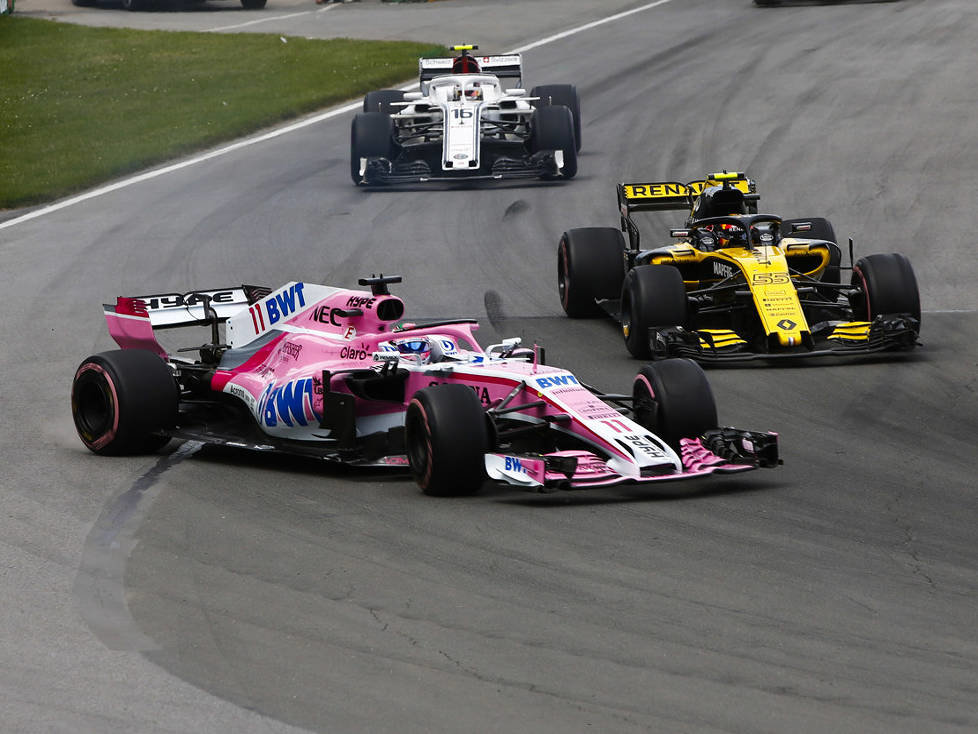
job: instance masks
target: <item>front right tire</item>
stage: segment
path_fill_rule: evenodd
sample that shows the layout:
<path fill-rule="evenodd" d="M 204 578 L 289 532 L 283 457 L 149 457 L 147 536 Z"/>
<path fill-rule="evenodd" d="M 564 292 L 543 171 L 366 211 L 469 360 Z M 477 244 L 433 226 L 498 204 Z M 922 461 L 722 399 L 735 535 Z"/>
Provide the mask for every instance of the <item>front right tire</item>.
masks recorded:
<path fill-rule="evenodd" d="M 411 472 L 424 493 L 433 496 L 458 496 L 476 494 L 485 480 L 485 457 L 490 445 L 488 421 L 485 411 L 474 390 L 468 386 L 460 384 L 443 384 L 419 390 L 413 397 L 407 408 L 405 422 L 405 440 Z"/>
<path fill-rule="evenodd" d="M 353 120 L 351 130 L 351 177 L 356 186 L 363 183 L 360 176 L 360 158 L 392 158 L 394 150 L 394 124 L 389 114 L 377 111 L 357 113 Z"/>
<path fill-rule="evenodd" d="M 596 299 L 614 299 L 619 295 L 625 275 L 624 262 L 625 243 L 621 232 L 614 228 L 602 227 L 572 229 L 564 232 L 558 245 L 558 291 L 562 307 L 567 316 L 574 318 L 600 317 L 604 312 L 596 303 Z"/>
<path fill-rule="evenodd" d="M 688 319 L 688 301 L 682 276 L 678 269 L 670 265 L 645 265 L 633 268 L 626 276 L 622 287 L 620 323 L 626 347 L 632 356 L 642 359 L 652 357 L 648 333 L 650 327 L 686 326 Z"/>
<path fill-rule="evenodd" d="M 405 92 L 401 90 L 389 89 L 368 92 L 364 98 L 362 112 L 381 112 L 389 115 L 400 111 L 402 107 L 391 104 L 394 102 L 400 102 L 404 101 Z"/>

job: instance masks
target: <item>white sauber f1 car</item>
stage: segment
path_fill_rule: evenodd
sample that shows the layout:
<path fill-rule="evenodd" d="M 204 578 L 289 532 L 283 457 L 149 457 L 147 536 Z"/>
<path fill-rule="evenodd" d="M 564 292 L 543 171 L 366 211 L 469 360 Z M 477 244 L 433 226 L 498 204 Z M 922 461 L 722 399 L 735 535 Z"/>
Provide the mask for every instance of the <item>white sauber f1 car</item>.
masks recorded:
<path fill-rule="evenodd" d="M 460 54 L 453 58 L 423 58 L 419 60 L 420 91 L 380 90 L 366 94 L 362 111 L 353 119 L 351 135 L 351 177 L 356 185 L 374 185 L 442 180 L 519 178 L 568 179 L 575 177 L 581 141 L 580 101 L 575 87 L 567 84 L 537 86 L 528 93 L 522 88 L 522 59 L 520 54 L 474 56 L 469 53 L 478 46 L 460 45 L 451 48 Z M 515 80 L 516 87 L 504 88 L 504 80 Z"/>
<path fill-rule="evenodd" d="M 121 349 L 88 356 L 76 370 L 71 393 L 72 414 L 81 441 L 96 454 L 126 454 L 156 451 L 173 438 L 304 455 L 356 465 L 410 469 L 424 492 L 434 495 L 470 494 L 489 479 L 535 491 L 684 479 L 779 465 L 777 434 L 718 427 L 713 395 L 702 369 L 689 359 L 666 360 L 641 367 L 629 395 L 602 394 L 563 369 L 545 364 L 542 348 L 521 348 L 516 338 L 482 349 L 473 336 L 478 324 L 471 320 L 447 320 L 422 325 L 402 322 L 404 303 L 387 289 L 400 276 L 360 279 L 370 290 L 353 290 L 293 281 L 273 291 L 249 286 L 208 291 L 121 298 L 103 309 L 110 333 Z M 157 340 L 156 329 L 209 325 L 211 342 L 188 350 L 167 351 Z"/>

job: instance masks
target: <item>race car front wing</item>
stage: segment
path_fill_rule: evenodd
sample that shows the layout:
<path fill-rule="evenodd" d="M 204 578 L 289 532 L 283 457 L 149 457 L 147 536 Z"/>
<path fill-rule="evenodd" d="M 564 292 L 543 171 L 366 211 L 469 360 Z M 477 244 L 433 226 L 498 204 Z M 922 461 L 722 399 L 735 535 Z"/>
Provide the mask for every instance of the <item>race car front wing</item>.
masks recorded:
<path fill-rule="evenodd" d="M 908 351 L 919 345 L 918 338 L 920 322 L 908 314 L 880 314 L 871 322 L 822 322 L 812 326 L 810 346 L 799 346 L 781 351 L 752 351 L 749 343 L 733 332 L 725 332 L 721 335 L 714 330 L 693 331 L 679 326 L 649 328 L 649 343 L 653 360 L 674 357 L 686 357 L 702 363 L 726 363 L 755 360 L 793 359 L 831 356 L 840 357 L 866 355 L 887 351 Z"/>

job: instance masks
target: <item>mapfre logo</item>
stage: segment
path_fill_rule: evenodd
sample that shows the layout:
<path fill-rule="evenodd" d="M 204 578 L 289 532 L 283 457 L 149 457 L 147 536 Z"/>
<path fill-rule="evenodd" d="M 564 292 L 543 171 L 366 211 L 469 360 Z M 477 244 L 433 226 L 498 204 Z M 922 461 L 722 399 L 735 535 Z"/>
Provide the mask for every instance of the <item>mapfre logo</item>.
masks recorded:
<path fill-rule="evenodd" d="M 730 264 L 714 260 L 713 263 L 713 274 L 723 278 L 728 278 L 732 277 L 734 272 L 733 268 Z"/>

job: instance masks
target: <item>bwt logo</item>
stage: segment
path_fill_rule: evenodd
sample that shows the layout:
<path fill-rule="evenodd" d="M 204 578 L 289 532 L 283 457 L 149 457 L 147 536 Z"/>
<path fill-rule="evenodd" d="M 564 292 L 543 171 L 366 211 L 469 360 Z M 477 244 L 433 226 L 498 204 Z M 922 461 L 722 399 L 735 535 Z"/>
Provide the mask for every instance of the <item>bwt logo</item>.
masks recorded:
<path fill-rule="evenodd" d="M 574 385 L 580 385 L 574 375 L 566 374 L 547 377 L 536 378 L 536 383 L 540 389 L 548 389 L 552 387 Z"/>
<path fill-rule="evenodd" d="M 262 419 L 266 426 L 273 427 L 277 426 L 280 420 L 287 426 L 292 427 L 296 424 L 306 426 L 309 420 L 317 420 L 321 417 L 316 412 L 314 408 L 314 381 L 311 377 L 290 382 L 278 387 L 270 385 L 262 397 L 260 405 Z"/>
<path fill-rule="evenodd" d="M 526 469 L 518 458 L 509 456 L 505 456 L 505 470 L 508 471 L 526 473 Z"/>
<path fill-rule="evenodd" d="M 256 334 L 260 333 L 283 319 L 295 313 L 297 309 L 306 306 L 303 293 L 304 283 L 296 283 L 280 293 L 275 294 L 249 308 Z"/>

